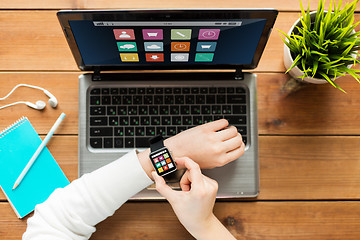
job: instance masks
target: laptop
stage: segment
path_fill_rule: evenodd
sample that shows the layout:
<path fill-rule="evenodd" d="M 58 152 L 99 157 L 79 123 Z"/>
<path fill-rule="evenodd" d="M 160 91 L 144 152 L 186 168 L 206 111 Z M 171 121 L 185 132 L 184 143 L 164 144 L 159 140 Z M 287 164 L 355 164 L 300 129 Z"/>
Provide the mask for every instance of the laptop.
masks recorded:
<path fill-rule="evenodd" d="M 126 153 L 135 148 L 141 151 L 149 147 L 148 138 L 161 133 L 165 139 L 189 128 L 225 117 L 242 134 L 246 147 L 244 155 L 225 166 L 203 171 L 204 174 L 216 180 L 219 184 L 218 198 L 240 198 L 257 197 L 259 190 L 258 137 L 257 122 L 256 75 L 242 70 L 254 69 L 259 62 L 278 13 L 275 9 L 194 9 L 190 10 L 64 10 L 57 13 L 63 31 L 79 69 L 86 72 L 79 77 L 79 176 L 92 171 L 122 157 Z M 162 199 L 153 185 L 134 195 L 133 199 Z M 183 172 L 179 171 L 166 180 L 175 189 L 179 187 L 179 180 Z"/>

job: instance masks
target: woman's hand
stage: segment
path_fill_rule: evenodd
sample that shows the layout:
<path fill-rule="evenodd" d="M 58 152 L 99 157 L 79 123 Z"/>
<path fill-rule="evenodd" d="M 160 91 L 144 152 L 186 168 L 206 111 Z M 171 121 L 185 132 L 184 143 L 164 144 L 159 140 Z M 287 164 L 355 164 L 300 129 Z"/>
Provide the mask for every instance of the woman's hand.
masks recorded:
<path fill-rule="evenodd" d="M 168 200 L 182 225 L 197 239 L 235 239 L 214 215 L 213 213 L 213 209 L 215 202 L 218 185 L 216 181 L 202 174 L 199 165 L 190 159 L 188 158 L 177 158 L 176 162 L 178 166 L 187 168 L 187 170 L 181 179 L 180 184 L 182 191 L 176 191 L 167 186 L 164 179 L 157 175 L 153 170 L 152 175 L 156 183 L 156 188 L 159 193 Z"/>
<path fill-rule="evenodd" d="M 191 128 L 165 140 L 165 145 L 172 151 L 172 155 L 174 158 L 183 157 L 188 157 L 200 165 L 200 168 L 204 169 L 208 169 L 222 166 L 240 157 L 244 153 L 245 145 L 242 141 L 242 137 L 234 126 L 228 127 L 228 121 L 224 119 L 215 121 Z"/>

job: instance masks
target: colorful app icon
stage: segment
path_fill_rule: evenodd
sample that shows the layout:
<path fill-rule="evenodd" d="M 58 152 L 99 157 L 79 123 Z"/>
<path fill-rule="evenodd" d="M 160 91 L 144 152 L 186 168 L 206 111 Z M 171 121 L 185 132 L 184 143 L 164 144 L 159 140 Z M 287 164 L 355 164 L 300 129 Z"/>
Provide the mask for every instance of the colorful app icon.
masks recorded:
<path fill-rule="evenodd" d="M 163 51 L 163 42 L 144 42 L 144 45 L 145 51 Z"/>
<path fill-rule="evenodd" d="M 135 40 L 135 36 L 134 31 L 133 29 L 115 29 L 113 30 L 114 34 L 116 40 Z"/>
<path fill-rule="evenodd" d="M 126 62 L 139 62 L 138 54 L 136 53 L 120 53 L 121 61 Z"/>
<path fill-rule="evenodd" d="M 156 167 L 159 168 L 161 167 L 161 164 L 160 163 L 156 163 Z"/>
<path fill-rule="evenodd" d="M 146 61 L 151 62 L 163 62 L 164 60 L 164 54 L 162 53 L 146 53 Z"/>
<path fill-rule="evenodd" d="M 159 155 L 159 161 L 165 160 L 164 159 L 164 158 L 162 154 L 160 157 Z"/>
<path fill-rule="evenodd" d="M 167 153 L 166 153 L 163 155 L 165 159 L 169 158 L 169 154 Z"/>
<path fill-rule="evenodd" d="M 171 160 L 172 159 L 168 158 L 165 160 L 167 163 L 171 163 Z"/>
<path fill-rule="evenodd" d="M 195 62 L 209 62 L 213 61 L 214 53 L 196 53 L 195 58 Z"/>
<path fill-rule="evenodd" d="M 142 31 L 143 35 L 143 39 L 146 40 L 162 40 L 163 38 L 163 30 L 161 29 L 143 29 Z"/>
<path fill-rule="evenodd" d="M 159 161 L 158 157 L 157 159 L 156 157 L 154 160 L 154 163 L 158 163 Z"/>
<path fill-rule="evenodd" d="M 171 62 L 188 62 L 189 58 L 189 53 L 171 53 Z"/>
<path fill-rule="evenodd" d="M 197 45 L 196 51 L 201 52 L 214 52 L 216 47 L 217 42 L 198 42 Z"/>
<path fill-rule="evenodd" d="M 168 166 L 170 169 L 174 167 L 173 163 L 169 163 Z"/>
<path fill-rule="evenodd" d="M 199 35 L 198 39 L 201 40 L 217 40 L 219 36 L 220 30 L 221 29 L 200 29 L 199 34 Z"/>
<path fill-rule="evenodd" d="M 170 168 L 166 165 L 164 166 L 163 167 L 164 171 L 166 171 Z"/>
<path fill-rule="evenodd" d="M 191 39 L 191 35 L 192 29 L 172 29 L 171 32 L 171 40 L 189 40 Z"/>
<path fill-rule="evenodd" d="M 137 49 L 136 42 L 117 42 L 117 45 L 120 52 L 133 52 L 137 51 Z"/>
<path fill-rule="evenodd" d="M 171 42 L 171 51 L 189 51 L 190 49 L 190 42 Z"/>
<path fill-rule="evenodd" d="M 159 169 L 158 167 L 158 172 L 161 173 L 164 171 L 162 167 L 160 167 Z"/>
<path fill-rule="evenodd" d="M 166 165 L 166 163 L 167 162 L 163 161 L 161 163 L 162 166 Z"/>

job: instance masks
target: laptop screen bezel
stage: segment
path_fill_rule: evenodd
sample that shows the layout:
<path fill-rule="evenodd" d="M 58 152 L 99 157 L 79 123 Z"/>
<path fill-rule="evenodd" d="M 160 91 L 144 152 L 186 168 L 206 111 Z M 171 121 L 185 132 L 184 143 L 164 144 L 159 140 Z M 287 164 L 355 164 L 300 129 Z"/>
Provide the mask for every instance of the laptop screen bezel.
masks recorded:
<path fill-rule="evenodd" d="M 193 9 L 189 10 L 63 10 L 56 12 L 63 31 L 79 69 L 85 71 L 92 71 L 137 70 L 171 70 L 190 69 L 194 70 L 203 69 L 252 69 L 256 68 L 263 52 L 278 13 L 276 9 L 216 9 L 212 10 Z M 132 66 L 126 65 L 112 65 L 108 66 L 90 65 L 85 65 L 76 42 L 74 35 L 70 26 L 69 21 L 85 20 L 96 21 L 205 21 L 228 20 L 237 20 L 240 19 L 266 19 L 266 23 L 262 33 L 251 64 L 199 64 L 175 65 L 177 64 L 152 66 L 146 65 L 136 65 Z"/>

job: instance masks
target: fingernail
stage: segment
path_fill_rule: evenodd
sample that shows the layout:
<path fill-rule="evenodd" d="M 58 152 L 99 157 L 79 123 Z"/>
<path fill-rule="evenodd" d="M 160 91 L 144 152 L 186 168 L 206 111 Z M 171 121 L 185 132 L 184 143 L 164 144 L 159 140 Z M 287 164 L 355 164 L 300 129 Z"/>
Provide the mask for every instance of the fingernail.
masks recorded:
<path fill-rule="evenodd" d="M 156 177 L 157 179 L 157 173 L 156 175 L 155 171 L 152 171 L 151 173 L 155 181 Z"/>

